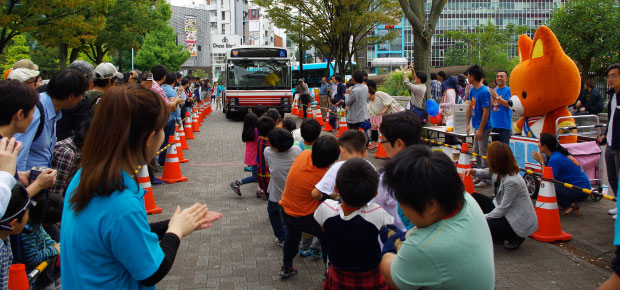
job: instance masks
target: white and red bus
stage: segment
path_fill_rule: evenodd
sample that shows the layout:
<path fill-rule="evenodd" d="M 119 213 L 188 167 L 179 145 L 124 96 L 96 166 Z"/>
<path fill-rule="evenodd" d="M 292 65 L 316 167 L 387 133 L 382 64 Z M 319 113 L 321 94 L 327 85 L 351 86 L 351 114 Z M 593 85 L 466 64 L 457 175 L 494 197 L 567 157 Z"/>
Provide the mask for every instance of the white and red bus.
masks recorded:
<path fill-rule="evenodd" d="M 291 112 L 292 90 L 291 55 L 287 49 L 269 46 L 238 46 L 227 51 L 222 68 L 222 80 L 225 86 L 223 110 L 227 117 L 231 119 L 234 114 L 247 112 L 252 107 L 261 104 L 268 108 L 275 108 L 283 115 Z"/>

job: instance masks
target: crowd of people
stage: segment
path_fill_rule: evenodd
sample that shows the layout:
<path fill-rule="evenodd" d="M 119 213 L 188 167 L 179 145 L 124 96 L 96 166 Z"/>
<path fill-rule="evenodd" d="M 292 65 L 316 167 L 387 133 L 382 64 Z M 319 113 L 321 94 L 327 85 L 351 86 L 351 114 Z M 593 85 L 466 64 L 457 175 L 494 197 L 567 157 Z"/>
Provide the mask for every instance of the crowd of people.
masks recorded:
<path fill-rule="evenodd" d="M 136 181 L 137 169 L 147 165 L 151 171 L 158 171 L 166 155 L 155 156 L 182 119 L 182 113 L 190 110 L 196 103 L 217 93 L 217 86 L 211 86 L 208 80 L 168 71 L 163 65 L 154 66 L 150 72 L 131 71 L 125 74 L 119 73 L 111 63 L 101 63 L 95 67 L 87 62 L 78 60 L 53 75 L 47 84 L 43 84 L 37 65 L 29 60 L 19 60 L 5 75 L 6 80 L 0 81 L 0 190 L 0 239 L 0 288 L 7 289 L 9 264 L 23 263 L 28 273 L 45 261 L 48 266 L 38 276 L 32 289 L 75 289 L 94 288 L 117 289 L 139 289 L 151 287 L 164 278 L 172 266 L 181 239 L 196 230 L 207 228 L 222 216 L 219 212 L 207 211 L 206 205 L 197 203 L 185 209 L 178 207 L 170 219 L 149 224 L 144 207 L 144 191 Z M 54 266 L 59 258 L 62 271 Z M 153 184 L 161 183 L 152 176 Z"/>
<path fill-rule="evenodd" d="M 282 266 L 279 274 L 283 279 L 298 274 L 292 263 L 297 254 L 321 258 L 326 267 L 323 289 L 415 289 L 423 287 L 458 289 L 492 289 L 496 283 L 492 243 L 501 244 L 507 250 L 516 250 L 538 227 L 537 217 L 514 155 L 507 144 L 511 134 L 512 121 L 508 103 L 511 94 L 506 71 L 496 71 L 495 86 L 487 87 L 483 70 L 475 64 L 460 76 L 431 75 L 430 92 L 426 92 L 427 75 L 413 70 L 411 81 L 405 66 L 403 82 L 410 91 L 411 99 L 406 109 L 358 70 L 347 83 L 339 75 L 322 81 L 319 100 L 332 126 L 338 129 L 337 116 L 345 113 L 348 129 L 337 138 L 330 134 L 321 134 L 321 125 L 315 119 L 305 118 L 298 129 L 293 119 L 282 117 L 278 111 L 257 105 L 244 117 L 242 139 L 245 144 L 244 162 L 252 175 L 229 184 L 235 195 L 242 196 L 242 184 L 257 183 L 256 196 L 267 201 L 266 209 L 276 243 L 282 247 Z M 225 85 L 169 71 L 159 64 L 147 72 L 131 71 L 122 75 L 110 62 L 94 66 L 79 60 L 56 73 L 45 85 L 34 62 L 20 59 L 0 84 L 0 279 L 0 287 L 7 288 L 9 264 L 24 263 L 28 272 L 46 260 L 49 266 L 38 276 L 34 289 L 87 288 L 139 289 L 152 287 L 166 276 L 173 264 L 181 239 L 197 230 L 208 228 L 223 215 L 197 203 L 185 209 L 177 207 L 170 219 L 149 224 L 144 207 L 144 193 L 135 176 L 139 167 L 148 166 L 153 185 L 160 182 L 151 175 L 163 165 L 166 153 L 157 154 L 196 103 L 208 98 L 217 108 Z M 476 187 L 494 187 L 493 196 L 467 193 L 451 158 L 420 143 L 423 124 L 427 121 L 426 103 L 427 95 L 439 104 L 442 119 L 450 118 L 452 106 L 462 100 L 468 103 L 467 117 L 475 134 L 473 151 L 488 158 L 476 160 L 478 168 L 465 172 L 477 176 Z M 533 159 L 552 168 L 554 179 L 589 189 L 591 184 L 577 162 L 553 135 L 541 134 Z M 610 109 L 608 129 L 599 141 L 607 141 L 606 158 L 612 192 L 617 192 L 618 159 L 620 118 Z M 577 214 L 586 194 L 556 185 L 558 204 L 565 214 Z M 386 153 L 391 157 L 380 171 L 366 159 L 368 151 L 376 148 L 382 134 Z M 620 64 L 609 68 L 607 78 L 612 89 L 609 108 L 617 108 L 615 92 L 620 91 Z M 595 112 L 596 92 L 586 81 L 586 97 L 576 104 L 576 112 Z M 305 107 L 311 103 L 308 86 L 301 79 L 296 90 Z M 612 263 L 615 273 L 606 286 L 619 282 L 620 257 Z M 54 266 L 59 258 L 62 271 Z M 620 250 L 620 237 L 614 242 Z"/>

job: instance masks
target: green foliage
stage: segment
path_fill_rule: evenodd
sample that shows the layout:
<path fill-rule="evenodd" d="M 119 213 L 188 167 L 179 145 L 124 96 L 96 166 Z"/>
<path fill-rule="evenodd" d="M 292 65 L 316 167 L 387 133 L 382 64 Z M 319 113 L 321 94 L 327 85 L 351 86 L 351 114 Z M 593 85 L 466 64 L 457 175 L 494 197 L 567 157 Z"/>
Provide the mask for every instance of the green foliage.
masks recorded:
<path fill-rule="evenodd" d="M 469 64 L 469 62 L 467 54 L 467 50 L 463 42 L 457 42 L 451 47 L 446 50 L 444 54 L 444 58 L 445 66 L 456 66 L 465 65 Z"/>
<path fill-rule="evenodd" d="M 184 49 L 183 45 L 177 45 L 176 40 L 177 36 L 173 28 L 168 26 L 165 26 L 160 29 L 147 33 L 141 48 L 137 53 L 134 60 L 136 67 L 141 70 L 146 71 L 150 70 L 154 65 L 165 65 L 170 70 L 176 71 L 180 69 L 182 65 L 189 57 L 190 53 Z"/>
<path fill-rule="evenodd" d="M 518 35 L 528 32 L 528 27 L 524 26 L 516 26 L 513 24 L 509 24 L 503 29 L 488 22 L 486 25 L 482 25 L 478 27 L 473 31 L 466 31 L 462 30 L 448 31 L 438 37 L 445 37 L 457 40 L 459 45 L 455 45 L 446 52 L 446 65 L 458 65 L 477 64 L 481 65 L 486 73 L 489 84 L 494 78 L 495 72 L 499 70 L 505 70 L 509 72 L 517 65 L 518 59 L 509 55 L 509 50 L 517 46 Z"/>
<path fill-rule="evenodd" d="M 326 1 L 277 0 L 254 0 L 256 4 L 266 9 L 267 14 L 276 27 L 287 30 L 287 34 L 294 43 L 301 43 L 304 50 L 313 47 L 322 53 L 325 58 L 336 60 L 338 73 L 344 75 L 352 60 L 352 56 L 368 46 L 384 42 L 396 37 L 396 32 L 392 31 L 386 35 L 375 35 L 371 33 L 377 25 L 396 25 L 402 15 L 396 0 L 350 0 Z M 353 40 L 349 51 L 349 46 L 351 37 Z"/>
<path fill-rule="evenodd" d="M 403 77 L 403 71 L 394 71 L 388 75 L 388 76 L 384 81 L 377 89 L 388 94 L 392 96 L 409 96 L 410 94 L 408 90 L 404 84 Z M 411 80 L 411 73 L 408 74 Z"/>
<path fill-rule="evenodd" d="M 192 71 L 192 75 L 196 77 L 201 77 L 199 78 L 203 79 L 208 77 L 208 75 L 204 70 L 200 69 L 195 69 L 197 70 Z"/>
<path fill-rule="evenodd" d="M 7 69 L 11 68 L 15 62 L 21 59 L 30 59 L 30 50 L 26 43 L 26 39 L 23 35 L 19 35 L 14 37 L 11 41 L 9 45 L 1 55 L 0 53 L 0 73 L 2 73 Z"/>
<path fill-rule="evenodd" d="M 580 65 L 582 71 L 604 71 L 609 64 L 620 62 L 620 27 L 617 22 L 620 17 L 620 8 L 616 0 L 570 0 L 564 6 L 554 12 L 548 22 L 561 44 L 564 51 Z"/>

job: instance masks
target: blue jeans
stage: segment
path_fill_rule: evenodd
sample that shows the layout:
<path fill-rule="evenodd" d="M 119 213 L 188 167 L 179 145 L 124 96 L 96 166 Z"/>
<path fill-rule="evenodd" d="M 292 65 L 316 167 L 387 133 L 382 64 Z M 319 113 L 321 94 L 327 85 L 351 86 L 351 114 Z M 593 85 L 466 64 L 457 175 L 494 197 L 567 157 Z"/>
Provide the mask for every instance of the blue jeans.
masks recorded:
<path fill-rule="evenodd" d="M 174 134 L 175 124 L 175 120 L 173 119 L 169 119 L 167 124 L 164 128 L 164 130 L 165 136 L 164 141 L 160 149 L 161 149 L 168 145 L 169 137 L 173 135 Z M 166 150 L 159 154 L 159 164 L 160 166 L 164 166 L 167 150 Z"/>
<path fill-rule="evenodd" d="M 254 165 L 249 166 L 252 168 L 252 175 L 242 179 L 241 182 L 241 184 L 255 183 L 257 182 L 257 167 L 258 166 Z"/>
<path fill-rule="evenodd" d="M 279 240 L 283 241 L 286 237 L 287 230 L 282 217 L 282 207 L 276 202 L 269 200 L 267 206 L 267 210 L 270 222 L 275 235 Z"/>
<path fill-rule="evenodd" d="M 557 201 L 558 205 L 562 208 L 568 208 L 572 203 L 577 202 L 581 202 L 587 198 L 588 194 L 582 192 L 574 189 L 570 189 L 558 184 L 554 184 L 556 193 Z"/>
<path fill-rule="evenodd" d="M 511 131 L 510 129 L 494 128 L 493 127 L 492 132 L 499 134 L 496 136 L 492 136 L 492 141 L 498 141 L 502 142 L 506 144 L 509 144 L 510 141 Z"/>

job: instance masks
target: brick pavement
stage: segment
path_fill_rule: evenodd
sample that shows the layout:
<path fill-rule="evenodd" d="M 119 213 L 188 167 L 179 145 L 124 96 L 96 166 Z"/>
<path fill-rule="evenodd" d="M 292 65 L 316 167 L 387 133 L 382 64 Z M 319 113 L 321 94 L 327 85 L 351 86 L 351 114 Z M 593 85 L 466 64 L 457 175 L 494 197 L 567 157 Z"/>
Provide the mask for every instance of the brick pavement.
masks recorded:
<path fill-rule="evenodd" d="M 254 197 L 256 184 L 242 186 L 243 197 L 239 198 L 227 187 L 230 182 L 248 175 L 242 168 L 244 145 L 241 141 L 242 122 L 227 120 L 221 112 L 213 112 L 208 118 L 194 140 L 188 140 L 190 150 L 184 152 L 186 158 L 190 159 L 189 163 L 181 165 L 183 175 L 189 178 L 188 182 L 157 186 L 153 188 L 157 204 L 163 208 L 163 213 L 149 216 L 150 222 L 169 218 L 177 204 L 186 207 L 195 202 L 206 202 L 210 209 L 224 213 L 224 217 L 211 228 L 197 232 L 183 239 L 173 268 L 165 279 L 158 284 L 159 289 L 321 289 L 324 269 L 321 260 L 297 257 L 294 262 L 300 274 L 282 281 L 277 274 L 281 266 L 282 248 L 276 245 L 266 212 L 266 202 Z M 587 263 L 582 256 L 572 254 L 560 246 L 540 243 L 529 238 L 518 251 L 508 252 L 500 246 L 495 247 L 496 289 L 593 289 L 608 277 L 609 272 Z M 596 216 L 596 227 L 602 232 L 609 226 L 613 232 L 613 224 L 606 215 L 592 213 L 609 207 L 601 202 L 585 202 L 582 207 L 583 217 L 562 218 L 566 231 L 589 240 L 590 216 Z M 604 249 L 609 249 L 610 241 L 607 234 L 602 236 L 599 242 Z M 381 162 L 372 158 L 373 152 L 369 156 L 372 162 L 380 166 Z"/>

